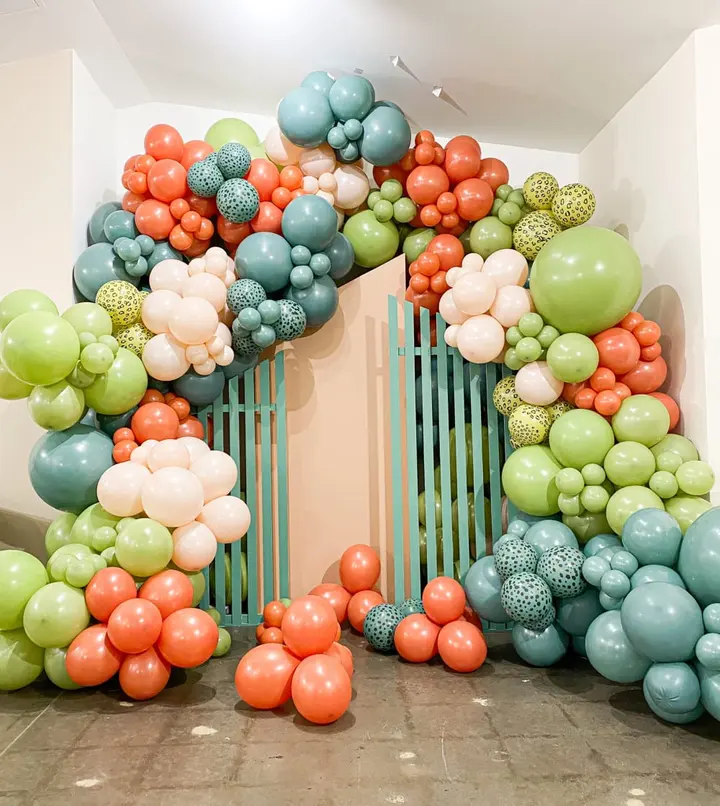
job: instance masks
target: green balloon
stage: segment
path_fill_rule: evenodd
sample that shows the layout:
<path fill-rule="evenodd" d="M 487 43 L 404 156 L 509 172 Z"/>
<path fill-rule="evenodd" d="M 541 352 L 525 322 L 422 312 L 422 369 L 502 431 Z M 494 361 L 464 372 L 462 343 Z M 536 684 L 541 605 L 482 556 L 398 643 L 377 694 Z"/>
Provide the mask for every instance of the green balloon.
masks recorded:
<path fill-rule="evenodd" d="M 217 626 L 220 626 L 221 622 L 221 616 L 218 610 L 214 607 L 210 607 L 207 611 L 209 615 L 213 618 Z"/>
<path fill-rule="evenodd" d="M 34 681 L 43 672 L 43 649 L 32 642 L 21 627 L 0 633 L 0 691 L 12 691 L 25 687 Z"/>
<path fill-rule="evenodd" d="M 558 512 L 558 492 L 555 482 L 555 477 L 561 468 L 551 450 L 544 446 L 527 446 L 514 451 L 504 464 L 502 472 L 502 483 L 506 494 L 511 503 L 522 511 L 535 516 L 549 516 Z"/>
<path fill-rule="evenodd" d="M 74 525 L 78 517 L 71 513 L 62 513 L 51 523 L 46 532 L 45 537 L 45 548 L 49 557 L 61 547 L 70 543 L 80 541 L 73 541 L 71 534 Z"/>
<path fill-rule="evenodd" d="M 691 441 L 685 437 L 675 434 L 669 434 L 650 447 L 656 458 L 658 458 L 664 453 L 673 453 L 680 457 L 682 463 L 700 459 L 697 450 Z M 671 472 L 676 472 L 677 468 L 663 467 L 658 469 L 668 470 Z"/>
<path fill-rule="evenodd" d="M 70 307 L 62 314 L 62 318 L 69 322 L 78 334 L 83 333 L 92 333 L 96 338 L 112 334 L 112 321 L 107 311 L 98 304 L 90 302 L 81 302 Z"/>
<path fill-rule="evenodd" d="M 205 577 L 202 571 L 194 572 L 188 572 L 171 565 L 176 570 L 178 570 L 185 574 L 191 582 L 193 586 L 193 595 L 192 606 L 197 607 L 205 592 L 207 585 Z"/>
<path fill-rule="evenodd" d="M 607 453 L 604 463 L 604 468 L 610 481 L 618 487 L 641 485 L 646 485 L 655 471 L 655 459 L 650 449 L 640 443 L 626 440 L 615 445 Z"/>
<path fill-rule="evenodd" d="M 485 259 L 498 250 L 512 248 L 512 228 L 493 216 L 487 216 L 474 224 L 470 230 L 469 241 L 472 252 L 479 254 Z"/>
<path fill-rule="evenodd" d="M 70 534 L 70 542 L 83 544 L 91 548 L 93 545 L 93 539 L 97 530 L 106 527 L 115 528 L 121 519 L 107 512 L 98 502 L 91 505 L 81 512 L 72 526 Z"/>
<path fill-rule="evenodd" d="M 110 347 L 104 344 L 96 342 L 87 345 L 82 349 L 80 357 L 80 363 L 83 369 L 93 375 L 99 375 L 108 371 L 111 367 L 114 361 L 114 354 Z"/>
<path fill-rule="evenodd" d="M 417 214 L 417 207 L 409 198 L 403 197 L 394 202 L 393 207 L 393 216 L 397 222 L 406 224 L 412 221 Z"/>
<path fill-rule="evenodd" d="M 85 412 L 85 399 L 83 391 L 72 386 L 64 379 L 48 386 L 35 386 L 28 400 L 28 409 L 31 417 L 36 424 L 47 430 L 64 430 L 79 422 Z"/>
<path fill-rule="evenodd" d="M 665 505 L 660 497 L 645 486 L 628 486 L 619 489 L 611 497 L 606 510 L 606 516 L 611 529 L 620 536 L 626 520 L 634 513 L 642 509 L 653 508 L 661 510 L 665 509 Z"/>
<path fill-rule="evenodd" d="M 235 118 L 225 118 L 216 122 L 210 127 L 205 136 L 204 140 L 212 146 L 216 152 L 224 145 L 231 142 L 235 142 L 240 143 L 248 148 L 257 147 L 260 143 L 258 135 L 250 125 L 239 119 Z"/>
<path fill-rule="evenodd" d="M 54 302 L 42 292 L 30 289 L 21 289 L 9 293 L 0 299 L 0 332 L 13 320 L 24 313 L 40 311 L 58 315 L 58 310 Z"/>
<path fill-rule="evenodd" d="M 557 459 L 563 466 L 579 469 L 589 463 L 602 464 L 606 455 L 614 443 L 613 430 L 602 416 L 593 411 L 581 409 L 576 409 L 565 413 L 551 425 L 549 440 L 550 448 Z"/>
<path fill-rule="evenodd" d="M 605 512 L 595 513 L 586 512 L 575 516 L 563 515 L 562 522 L 572 530 L 581 546 L 597 535 L 606 534 L 611 531 Z"/>
<path fill-rule="evenodd" d="M 121 530 L 117 538 L 115 546 L 117 559 L 121 567 L 135 576 L 148 577 L 164 569 L 170 561 L 173 553 L 173 542 L 169 530 L 161 524 L 149 518 L 141 518 L 130 523 Z"/>
<path fill-rule="evenodd" d="M 664 506 L 667 512 L 675 518 L 679 525 L 683 536 L 692 523 L 705 512 L 712 508 L 712 505 L 704 499 L 692 496 L 676 496 L 665 501 Z"/>
<path fill-rule="evenodd" d="M 53 582 L 41 588 L 30 598 L 23 615 L 23 626 L 29 638 L 37 645 L 44 648 L 68 646 L 80 632 L 88 626 L 90 617 L 82 591 L 63 582 Z"/>
<path fill-rule="evenodd" d="M 44 650 L 44 670 L 51 682 L 58 687 L 64 690 L 76 690 L 82 687 L 71 679 L 66 668 L 66 658 L 68 647 L 52 647 Z"/>
<path fill-rule="evenodd" d="M 229 632 L 223 628 L 219 628 L 218 633 L 218 640 L 216 648 L 211 655 L 214 657 L 221 657 L 227 654 L 231 647 L 232 640 Z"/>
<path fill-rule="evenodd" d="M 599 353 L 594 343 L 586 336 L 576 333 L 568 333 L 560 336 L 551 343 L 547 351 L 547 363 L 552 373 L 557 379 L 567 383 L 577 383 L 585 380 L 591 376 L 597 368 L 599 363 Z"/>
<path fill-rule="evenodd" d="M 397 252 L 399 245 L 399 235 L 396 225 L 391 221 L 382 222 L 377 220 L 373 211 L 366 210 L 352 216 L 346 221 L 343 233 L 349 241 L 354 250 L 356 263 L 365 268 L 374 268 L 390 260 Z"/>
<path fill-rule="evenodd" d="M 675 477 L 672 473 L 664 470 L 659 470 L 653 474 L 649 480 L 648 485 L 652 491 L 664 499 L 668 499 L 673 497 L 678 494 L 679 486 Z"/>
<path fill-rule="evenodd" d="M 403 246 L 403 251 L 406 257 L 408 264 L 417 260 L 420 254 L 426 250 L 428 244 L 436 235 L 435 230 L 430 228 L 413 230 L 405 239 Z"/>
<path fill-rule="evenodd" d="M 84 544 L 76 543 L 71 543 L 59 548 L 49 559 L 47 565 L 48 573 L 51 581 L 66 581 L 65 575 L 72 561 L 77 560 L 83 560 L 89 558 L 92 554 L 91 549 Z M 71 583 L 75 587 L 82 587 Z"/>
<path fill-rule="evenodd" d="M 24 610 L 28 602 L 35 593 L 48 583 L 48 576 L 44 566 L 38 559 L 24 551 L 14 550 L 2 550 L 0 554 L 0 630 L 11 630 L 22 626 Z"/>
<path fill-rule="evenodd" d="M 46 311 L 38 311 L 23 314 L 12 320 L 3 331 L 0 340 L 0 359 L 8 370 L 17 378 L 25 383 L 35 385 L 48 385 L 58 382 L 72 372 L 79 357 L 80 347 L 78 336 L 70 324 L 57 315 Z"/>
<path fill-rule="evenodd" d="M 94 381 L 84 392 L 87 405 L 99 414 L 106 415 L 119 415 L 129 410 L 141 400 L 147 389 L 148 377 L 141 359 L 131 351 L 120 347 L 109 370 Z"/>
<path fill-rule="evenodd" d="M 654 446 L 667 435 L 670 422 L 669 414 L 662 402 L 649 395 L 632 395 L 623 401 L 618 411 L 612 418 L 612 427 L 618 441 L 636 441 L 648 447 Z"/>
<path fill-rule="evenodd" d="M 696 460 L 686 462 L 681 465 L 676 472 L 676 477 L 680 490 L 687 495 L 698 496 L 706 495 L 714 487 L 715 476 L 713 471 L 708 463 Z"/>
<path fill-rule="evenodd" d="M 0 399 L 11 400 L 17 400 L 27 398 L 31 393 L 33 389 L 33 385 L 24 383 L 11 374 L 0 359 Z"/>
<path fill-rule="evenodd" d="M 434 493 L 434 509 L 435 519 L 434 521 L 436 528 L 442 528 L 442 499 L 439 491 L 435 488 Z M 428 520 L 426 509 L 427 509 L 426 498 L 426 492 L 424 491 L 418 495 L 418 513 L 420 525 L 427 526 Z"/>
<path fill-rule="evenodd" d="M 591 335 L 613 326 L 631 311 L 639 297 L 642 284 L 642 272 L 639 258 L 627 240 L 612 230 L 596 227 L 583 226 L 571 228 L 557 235 L 541 249 L 534 262 L 530 280 L 530 290 L 537 310 L 547 322 L 565 333 L 572 332 Z"/>

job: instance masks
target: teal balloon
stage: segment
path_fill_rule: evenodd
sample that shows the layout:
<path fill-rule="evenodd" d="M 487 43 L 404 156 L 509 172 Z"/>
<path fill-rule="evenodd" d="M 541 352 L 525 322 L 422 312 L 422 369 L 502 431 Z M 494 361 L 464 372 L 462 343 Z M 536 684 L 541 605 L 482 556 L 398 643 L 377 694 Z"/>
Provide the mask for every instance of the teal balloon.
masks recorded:
<path fill-rule="evenodd" d="M 621 547 L 621 543 L 618 537 L 613 534 L 599 534 L 589 539 L 583 547 L 583 552 L 587 558 L 595 555 L 603 549 L 609 546 Z"/>
<path fill-rule="evenodd" d="M 370 112 L 375 101 L 375 92 L 371 82 L 359 75 L 346 75 L 339 78 L 330 86 L 327 96 L 332 111 L 335 117 L 342 122 L 352 119 L 363 119 Z"/>
<path fill-rule="evenodd" d="M 254 343 L 261 349 L 266 349 L 276 341 L 276 334 L 275 329 L 268 325 L 262 324 L 252 332 L 251 337 Z"/>
<path fill-rule="evenodd" d="M 370 645 L 375 649 L 382 652 L 389 652 L 394 650 L 394 633 L 403 616 L 398 607 L 391 604 L 380 604 L 370 609 L 365 618 L 363 626 L 363 634 Z"/>
<path fill-rule="evenodd" d="M 91 245 L 101 242 L 109 242 L 104 231 L 104 225 L 107 218 L 111 213 L 122 210 L 121 202 L 111 201 L 99 205 L 93 213 L 88 224 L 87 233 L 88 244 Z"/>
<path fill-rule="evenodd" d="M 624 547 L 636 557 L 640 565 L 659 565 L 674 567 L 677 562 L 683 537 L 678 522 L 669 514 L 662 509 L 646 508 L 633 513 L 625 522 L 622 532 L 622 540 Z"/>
<path fill-rule="evenodd" d="M 232 362 L 228 365 L 221 368 L 227 381 L 241 375 L 257 366 L 258 360 L 258 355 L 249 356 L 240 354 L 236 354 Z"/>
<path fill-rule="evenodd" d="M 148 272 L 156 265 L 164 260 L 169 259 L 183 260 L 183 255 L 177 251 L 166 241 L 156 241 L 151 253 L 147 258 Z"/>
<path fill-rule="evenodd" d="M 23 627 L 29 639 L 40 647 L 47 648 L 68 646 L 80 632 L 89 625 L 90 615 L 86 606 L 84 592 L 63 582 L 53 582 L 43 587 L 35 593 L 26 606 L 23 617 Z"/>
<path fill-rule="evenodd" d="M 577 539 L 572 531 L 562 523 L 554 520 L 542 520 L 530 526 L 524 537 L 525 542 L 533 548 L 539 558 L 550 549 L 563 546 L 577 549 L 579 548 Z"/>
<path fill-rule="evenodd" d="M 501 604 L 501 594 L 502 582 L 495 565 L 495 559 L 491 554 L 480 559 L 471 566 L 466 575 L 463 585 L 469 605 L 474 611 L 481 618 L 493 623 L 505 623 L 511 620 Z"/>
<path fill-rule="evenodd" d="M 631 588 L 633 588 L 653 582 L 664 582 L 685 589 L 686 586 L 681 576 L 674 570 L 664 565 L 649 564 L 641 567 L 630 577 Z"/>
<path fill-rule="evenodd" d="M 572 648 L 576 653 L 582 657 L 587 658 L 587 654 L 585 636 L 571 636 L 571 644 Z"/>
<path fill-rule="evenodd" d="M 697 675 L 687 663 L 656 663 L 648 670 L 643 682 L 643 693 L 647 704 L 656 715 L 665 720 L 677 724 L 687 724 L 699 718 L 704 711 L 701 701 L 701 687 Z"/>
<path fill-rule="evenodd" d="M 381 103 L 376 105 L 362 122 L 363 133 L 360 141 L 360 155 L 372 165 L 383 166 L 389 166 L 400 160 L 408 151 L 411 141 L 411 133 L 410 126 L 404 114 L 396 107 Z"/>
<path fill-rule="evenodd" d="M 413 230 L 405 239 L 403 243 L 403 251 L 409 264 L 415 261 L 421 253 L 425 251 L 429 243 L 436 235 L 435 229 L 425 228 Z"/>
<path fill-rule="evenodd" d="M 602 614 L 592 622 L 585 637 L 585 645 L 588 659 L 594 668 L 603 676 L 612 681 L 620 683 L 633 683 L 642 679 L 652 664 L 650 660 L 642 655 L 634 648 L 623 627 L 620 612 L 615 609 Z"/>
<path fill-rule="evenodd" d="M 339 297 L 337 287 L 332 279 L 328 276 L 323 276 L 315 279 L 309 288 L 301 289 L 290 287 L 287 293 L 288 299 L 297 303 L 305 313 L 307 327 L 317 327 L 321 326 L 330 320 L 337 309 L 339 302 Z"/>
<path fill-rule="evenodd" d="M 560 661 L 566 653 L 570 642 L 569 634 L 554 622 L 541 631 L 531 630 L 517 623 L 513 628 L 512 633 L 513 646 L 520 657 L 528 664 L 538 667 L 548 667 Z"/>
<path fill-rule="evenodd" d="M 103 229 L 104 229 L 105 238 L 108 242 L 113 243 L 121 238 L 125 238 L 134 241 L 134 238 L 139 234 L 135 224 L 135 218 L 134 214 L 123 210 L 117 210 L 109 214 L 105 220 Z M 129 259 L 124 256 L 123 259 Z"/>
<path fill-rule="evenodd" d="M 78 513 L 97 501 L 96 490 L 98 482 L 103 473 L 112 466 L 113 442 L 105 433 L 86 425 L 78 424 L 64 431 L 51 431 L 40 438 L 31 452 L 29 459 L 29 473 L 32 486 L 41 499 L 51 507 L 69 512 Z"/>
<path fill-rule="evenodd" d="M 278 124 L 281 131 L 293 144 L 307 148 L 313 148 L 319 146 L 326 141 L 327 135 L 336 122 L 327 96 L 323 93 L 309 87 L 303 86 L 292 91 L 281 100 L 277 113 Z"/>
<path fill-rule="evenodd" d="M 606 592 L 601 590 L 599 594 L 599 602 L 605 610 L 620 610 L 623 602 L 623 598 L 616 598 L 607 594 Z"/>
<path fill-rule="evenodd" d="M 121 428 L 129 427 L 132 417 L 137 410 L 139 406 L 134 406 L 127 411 L 117 415 L 110 415 L 96 414 L 95 418 L 97 423 L 97 428 L 110 437 L 114 435 L 115 431 Z"/>
<path fill-rule="evenodd" d="M 43 649 L 32 642 L 22 628 L 18 628 L 0 632 L 0 691 L 15 691 L 28 685 L 38 678 L 43 670 Z"/>
<path fill-rule="evenodd" d="M 720 604 L 710 604 L 703 611 L 703 617 L 704 625 L 707 631 L 713 633 L 720 633 Z"/>
<path fill-rule="evenodd" d="M 582 568 L 582 575 L 587 582 L 596 587 L 599 587 L 603 576 L 610 571 L 610 562 L 605 558 L 598 555 L 587 557 L 584 562 Z"/>
<path fill-rule="evenodd" d="M 293 246 L 302 245 L 306 247 L 313 253 L 324 251 L 332 242 L 337 231 L 337 215 L 331 205 L 324 199 L 316 195 L 304 195 L 292 200 L 285 209 L 282 216 L 282 230 L 284 238 Z"/>
<path fill-rule="evenodd" d="M 67 671 L 66 664 L 66 658 L 68 647 L 53 647 L 44 650 L 44 659 L 43 663 L 45 672 L 52 683 L 63 690 L 76 690 L 82 687 L 71 679 Z"/>
<path fill-rule="evenodd" d="M 86 404 L 100 414 L 109 415 L 120 415 L 139 403 L 147 389 L 148 377 L 141 359 L 133 352 L 124 348 L 119 348 L 109 369 L 105 373 L 98 375 L 94 382 L 84 391 Z"/>
<path fill-rule="evenodd" d="M 571 636 L 584 636 L 594 620 L 604 612 L 599 600 L 597 588 L 589 587 L 576 596 L 556 600 L 556 623 Z"/>
<path fill-rule="evenodd" d="M 623 550 L 614 554 L 610 562 L 612 570 L 618 570 L 630 578 L 638 569 L 639 563 L 636 557 L 628 551 Z"/>
<path fill-rule="evenodd" d="M 697 670 L 701 688 L 702 704 L 714 719 L 720 721 L 720 672 L 707 669 L 698 663 Z"/>
<path fill-rule="evenodd" d="M 558 492 L 555 482 L 555 477 L 561 468 L 550 449 L 544 446 L 527 446 L 514 451 L 504 463 L 502 473 L 502 484 L 508 498 L 513 505 L 524 512 L 536 516 L 549 516 L 558 512 Z"/>
<path fill-rule="evenodd" d="M 623 628 L 636 650 L 654 662 L 671 662 L 688 660 L 693 657 L 696 643 L 704 632 L 701 608 L 691 594 L 678 586 L 660 582 L 635 587 L 624 599 L 621 611 Z"/>
<path fill-rule="evenodd" d="M 48 575 L 42 563 L 32 555 L 23 551 L 9 549 L 0 551 L 0 589 L 2 593 L 0 600 L 0 630 L 11 630 L 21 627 L 25 607 L 32 596 L 42 587 L 48 583 Z"/>
<path fill-rule="evenodd" d="M 245 223 L 253 219 L 258 211 L 260 202 L 257 190 L 250 182 L 241 178 L 230 178 L 222 184 L 217 193 L 216 200 L 219 213 L 230 222 L 237 223 Z"/>
<path fill-rule="evenodd" d="M 244 239 L 239 245 L 236 252 L 235 262 L 239 278 L 253 280 L 261 285 L 266 292 L 277 292 L 284 288 L 288 283 L 293 266 L 290 253 L 292 248 L 286 239 L 274 233 L 268 232 L 257 232 Z M 329 207 L 324 200 L 318 199 L 324 204 Z"/>
<path fill-rule="evenodd" d="M 697 660 L 707 668 L 716 671 L 720 670 L 720 635 L 713 633 L 708 633 L 700 638 L 697 643 L 695 649 Z"/>
<path fill-rule="evenodd" d="M 621 571 L 615 570 L 610 570 L 604 574 L 600 582 L 602 592 L 614 599 L 622 599 L 630 591 L 631 587 L 629 577 Z"/>
<path fill-rule="evenodd" d="M 226 381 L 226 377 L 221 368 L 217 367 L 211 374 L 204 376 L 198 374 L 192 368 L 173 383 L 173 390 L 177 395 L 186 399 L 192 406 L 201 407 L 209 405 L 222 394 Z"/>
<path fill-rule="evenodd" d="M 720 603 L 720 550 L 720 508 L 714 507 L 701 515 L 690 525 L 681 544 L 677 569 L 686 583 L 687 587 L 703 608 L 715 603 Z"/>
<path fill-rule="evenodd" d="M 550 430 L 549 440 L 550 450 L 562 465 L 579 469 L 589 463 L 602 464 L 608 452 L 614 443 L 613 430 L 608 422 L 599 414 L 593 411 L 582 409 L 573 409 L 555 420 Z"/>
<path fill-rule="evenodd" d="M 399 610 L 403 618 L 404 618 L 410 615 L 419 614 L 425 614 L 425 609 L 421 599 L 419 598 L 411 598 L 403 601 L 398 607 Z"/>
<path fill-rule="evenodd" d="M 326 248 L 325 253 L 330 259 L 330 269 L 329 276 L 336 281 L 345 277 L 351 270 L 354 264 L 355 258 L 354 251 L 352 245 L 346 236 L 342 233 L 336 232 L 329 246 Z"/>
<path fill-rule="evenodd" d="M 480 255 L 485 259 L 498 250 L 512 248 L 512 228 L 493 216 L 488 216 L 476 222 L 469 230 L 469 243 L 471 251 Z"/>
<path fill-rule="evenodd" d="M 73 272 L 74 280 L 80 293 L 88 300 L 94 302 L 100 287 L 106 283 L 115 280 L 121 280 L 129 282 L 137 286 L 140 280 L 131 276 L 125 269 L 125 262 L 114 252 L 111 243 L 96 243 L 83 251 L 76 261 Z"/>
<path fill-rule="evenodd" d="M 301 87 L 308 88 L 327 96 L 335 81 L 326 71 L 313 71 L 305 77 L 301 83 Z"/>
<path fill-rule="evenodd" d="M 551 591 L 545 582 L 536 574 L 523 572 L 513 575 L 503 582 L 501 593 L 501 603 L 510 618 L 528 628 L 534 630 L 543 630 L 555 620 L 555 613 Z"/>

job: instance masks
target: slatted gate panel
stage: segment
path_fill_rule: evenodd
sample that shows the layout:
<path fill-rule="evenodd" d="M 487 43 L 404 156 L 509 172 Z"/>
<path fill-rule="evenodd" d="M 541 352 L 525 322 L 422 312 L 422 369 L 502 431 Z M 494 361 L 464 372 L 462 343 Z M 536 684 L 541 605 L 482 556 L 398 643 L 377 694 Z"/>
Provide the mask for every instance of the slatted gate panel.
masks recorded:
<path fill-rule="evenodd" d="M 251 524 L 246 537 L 229 545 L 219 544 L 214 562 L 204 571 L 207 584 L 201 607 L 213 606 L 221 613 L 221 623 L 234 626 L 260 624 L 263 606 L 271 600 L 289 596 L 288 540 L 287 443 L 284 352 L 279 352 L 273 359 L 261 362 L 256 368 L 228 381 L 222 396 L 197 414 L 205 428 L 206 440 L 211 447 L 225 451 L 233 458 L 239 468 L 238 479 L 230 495 L 241 497 L 248 505 L 251 515 Z"/>
<path fill-rule="evenodd" d="M 502 463 L 512 451 L 506 421 L 497 411 L 492 400 L 495 384 L 510 370 L 499 364 L 476 365 L 465 361 L 456 349 L 448 347 L 444 342 L 445 323 L 438 314 L 434 320 L 438 346 L 431 345 L 431 316 L 427 309 L 420 308 L 419 339 L 412 304 L 406 301 L 399 313 L 396 297 L 388 297 L 389 333 L 394 587 L 396 600 L 420 596 L 424 583 L 440 574 L 461 579 L 474 561 L 490 552 L 503 531 Z M 505 630 L 508 624 L 486 624 L 486 630 Z"/>

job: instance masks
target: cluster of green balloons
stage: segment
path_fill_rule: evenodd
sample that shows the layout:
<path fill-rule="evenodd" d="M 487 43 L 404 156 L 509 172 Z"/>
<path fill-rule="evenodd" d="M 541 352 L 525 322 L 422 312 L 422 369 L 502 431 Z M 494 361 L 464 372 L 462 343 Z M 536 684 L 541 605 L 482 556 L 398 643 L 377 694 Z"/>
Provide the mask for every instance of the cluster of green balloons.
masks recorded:
<path fill-rule="evenodd" d="M 512 370 L 518 370 L 527 363 L 540 360 L 545 360 L 551 345 L 560 335 L 556 328 L 546 324 L 539 314 L 532 312 L 523 315 L 518 322 L 517 326 L 510 327 L 506 332 L 506 341 L 509 346 L 505 353 L 504 362 L 507 367 Z"/>
<path fill-rule="evenodd" d="M 403 190 L 402 183 L 394 179 L 388 179 L 382 183 L 379 189 L 371 191 L 367 199 L 368 208 L 372 210 L 377 220 L 381 222 L 394 221 L 398 224 L 409 224 L 417 214 L 417 207 L 409 197 L 403 196 Z"/>

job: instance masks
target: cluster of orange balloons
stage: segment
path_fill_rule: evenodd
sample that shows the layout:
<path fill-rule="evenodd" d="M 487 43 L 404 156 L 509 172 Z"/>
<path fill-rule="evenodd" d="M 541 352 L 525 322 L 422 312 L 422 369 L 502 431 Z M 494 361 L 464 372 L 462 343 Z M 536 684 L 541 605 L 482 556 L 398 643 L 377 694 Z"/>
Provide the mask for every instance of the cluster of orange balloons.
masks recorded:
<path fill-rule="evenodd" d="M 66 657 L 66 666 L 69 677 L 79 686 L 93 686 L 102 684 L 119 672 L 119 684 L 126 695 L 137 700 L 151 699 L 167 686 L 172 666 L 191 668 L 206 662 L 211 656 L 218 643 L 218 627 L 209 614 L 192 606 L 193 587 L 188 577 L 179 571 L 166 570 L 152 576 L 138 590 L 134 578 L 122 568 L 109 567 L 97 572 L 85 590 L 85 598 L 89 612 L 98 623 L 83 630 L 69 646 Z"/>
<path fill-rule="evenodd" d="M 190 404 L 186 399 L 169 392 L 163 395 L 159 390 L 147 390 L 141 401 L 140 406 L 131 419 L 130 426 L 117 429 L 113 435 L 113 458 L 116 463 L 129 461 L 132 453 L 139 445 L 148 440 L 155 440 L 159 441 L 184 437 L 204 438 L 204 428 L 200 420 L 190 414 Z"/>
<path fill-rule="evenodd" d="M 432 316 L 438 312 L 440 299 L 449 287 L 446 280 L 446 274 L 450 269 L 461 265 L 464 255 L 464 247 L 457 236 L 445 233 L 434 237 L 428 244 L 426 248 L 409 267 L 410 278 L 404 299 L 413 303 L 415 315 L 419 316 L 419 307 L 428 308 Z"/>

